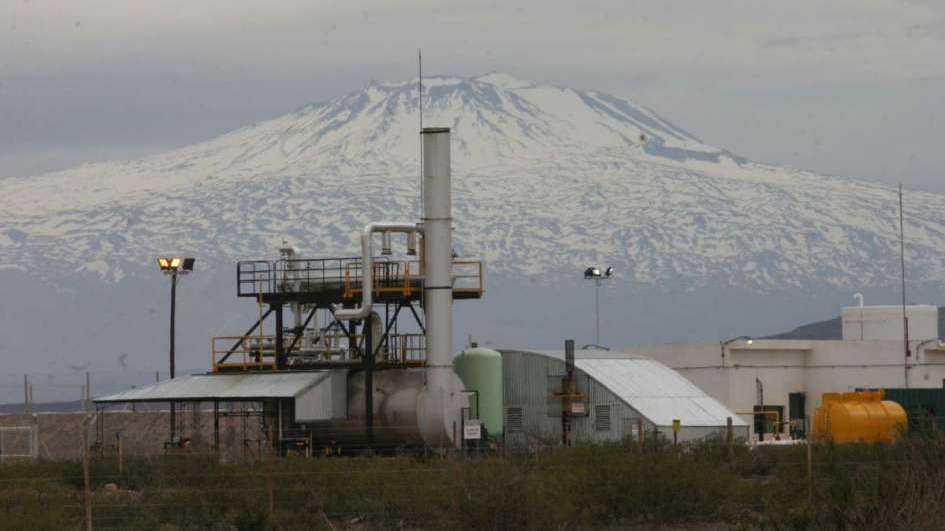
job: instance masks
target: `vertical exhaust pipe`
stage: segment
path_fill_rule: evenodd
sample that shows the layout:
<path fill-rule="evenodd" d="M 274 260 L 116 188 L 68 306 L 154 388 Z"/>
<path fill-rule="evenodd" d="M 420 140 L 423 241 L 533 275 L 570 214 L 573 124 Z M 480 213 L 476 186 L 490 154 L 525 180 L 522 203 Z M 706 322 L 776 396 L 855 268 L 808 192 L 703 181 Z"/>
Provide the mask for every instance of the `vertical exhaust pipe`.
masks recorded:
<path fill-rule="evenodd" d="M 427 365 L 431 370 L 431 375 L 441 369 L 452 371 L 452 273 L 450 140 L 450 128 L 426 128 L 421 131 L 424 149 L 423 172 L 423 191 L 424 209 L 423 216 L 424 238 L 424 300 L 427 323 L 426 334 Z"/>
<path fill-rule="evenodd" d="M 426 320 L 426 385 L 418 405 L 418 419 L 423 437 L 427 445 L 437 447 L 455 445 L 462 432 L 461 416 L 466 396 L 461 393 L 462 384 L 452 368 L 453 301 L 450 141 L 450 128 L 425 128 L 421 131 L 423 146 L 423 232 L 424 300 Z"/>

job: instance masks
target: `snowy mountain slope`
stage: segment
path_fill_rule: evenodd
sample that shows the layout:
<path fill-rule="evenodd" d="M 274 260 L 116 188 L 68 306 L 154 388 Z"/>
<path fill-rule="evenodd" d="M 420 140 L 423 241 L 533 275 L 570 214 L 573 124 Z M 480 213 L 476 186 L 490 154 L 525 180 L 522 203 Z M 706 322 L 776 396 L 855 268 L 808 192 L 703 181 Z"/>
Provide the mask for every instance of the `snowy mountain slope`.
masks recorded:
<path fill-rule="evenodd" d="M 898 276 L 898 216 L 895 191 L 885 186 L 752 163 L 701 141 L 636 104 L 598 92 L 535 84 L 500 73 L 471 78 L 441 77 L 424 80 L 424 124 L 453 127 L 454 211 L 458 251 L 484 258 L 491 273 L 554 279 L 595 263 L 616 265 L 626 280 L 640 285 L 739 286 L 760 290 L 827 285 L 838 287 L 893 284 Z M 152 263 L 154 255 L 169 250 L 195 254 L 213 265 L 266 256 L 285 238 L 312 256 L 350 255 L 356 251 L 358 229 L 367 221 L 417 218 L 418 113 L 416 80 L 402 83 L 373 83 L 349 94 L 226 134 L 213 140 L 138 160 L 95 164 L 36 177 L 0 181 L 0 268 L 27 269 L 53 280 L 75 272 L 93 273 L 110 282 Z M 942 195 L 909 192 L 906 197 L 909 276 L 915 282 L 945 281 L 945 212 Z"/>

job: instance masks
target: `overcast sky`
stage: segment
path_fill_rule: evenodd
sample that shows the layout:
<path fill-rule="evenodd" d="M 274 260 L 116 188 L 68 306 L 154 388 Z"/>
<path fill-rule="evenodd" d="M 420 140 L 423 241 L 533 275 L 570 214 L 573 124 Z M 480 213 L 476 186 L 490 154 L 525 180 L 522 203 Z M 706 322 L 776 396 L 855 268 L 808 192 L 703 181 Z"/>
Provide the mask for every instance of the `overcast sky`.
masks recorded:
<path fill-rule="evenodd" d="M 0 176 L 28 175 L 88 161 L 136 156 L 190 143 L 356 89 L 371 79 L 400 80 L 415 77 L 417 48 L 423 47 L 425 72 L 470 75 L 500 70 L 522 78 L 582 88 L 596 88 L 642 103 L 708 142 L 752 159 L 834 174 L 903 183 L 914 188 L 945 190 L 945 1 L 895 0 L 726 0 L 446 2 L 440 1 L 150 0 L 0 0 Z"/>

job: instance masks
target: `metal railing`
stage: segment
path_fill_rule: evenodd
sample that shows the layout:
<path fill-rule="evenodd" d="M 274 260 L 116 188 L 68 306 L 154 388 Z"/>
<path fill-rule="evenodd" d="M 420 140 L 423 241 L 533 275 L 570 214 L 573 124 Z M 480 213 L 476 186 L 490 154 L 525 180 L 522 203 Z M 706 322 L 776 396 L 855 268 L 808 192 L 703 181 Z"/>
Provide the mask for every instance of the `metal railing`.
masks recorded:
<path fill-rule="evenodd" d="M 331 289 L 340 289 L 343 283 L 346 271 L 353 267 L 360 269 L 360 258 L 351 257 L 347 258 L 303 259 L 282 259 L 271 262 L 257 260 L 241 261 L 237 263 L 237 272 L 238 296 L 256 296 L 260 294 L 283 292 L 316 292 Z"/>
<path fill-rule="evenodd" d="M 454 293 L 466 293 L 475 294 L 481 296 L 484 291 L 483 276 L 483 265 L 481 261 L 457 261 L 453 260 L 453 289 Z"/>
<path fill-rule="evenodd" d="M 276 365 L 275 337 L 267 335 L 254 335 L 252 336 L 228 336 L 214 337 L 211 342 L 212 368 L 215 373 L 225 369 L 259 370 L 268 369 L 274 369 Z M 288 348 L 291 338 L 283 337 L 284 348 Z"/>
<path fill-rule="evenodd" d="M 416 272 L 419 268 L 419 262 L 413 261 L 387 261 L 375 259 L 373 266 L 373 291 L 375 295 L 389 294 L 402 295 L 408 297 L 415 291 L 420 288 Z M 363 273 L 361 263 L 349 264 L 345 272 L 344 283 L 344 298 L 349 299 L 363 292 Z M 418 286 L 414 287 L 413 282 L 418 281 Z"/>
<path fill-rule="evenodd" d="M 213 338 L 211 348 L 212 370 L 216 372 L 238 370 L 276 370 L 276 337 L 269 335 L 251 335 L 249 336 L 222 336 Z M 283 346 L 289 368 L 302 368 L 313 365 L 349 364 L 361 362 L 364 336 L 360 333 L 349 337 L 330 333 L 319 337 L 318 345 L 316 349 L 298 348 L 288 351 L 295 336 L 286 334 L 283 338 Z M 426 359 L 425 342 L 425 335 L 421 333 L 388 334 L 386 343 L 380 347 L 378 352 L 379 362 L 390 365 L 416 366 L 423 365 Z"/>
<path fill-rule="evenodd" d="M 404 365 L 423 365 L 426 361 L 426 354 L 425 335 L 420 333 L 411 333 L 405 334 L 389 335 L 389 346 L 386 356 L 385 361 L 392 363 Z"/>
<path fill-rule="evenodd" d="M 265 294 L 282 293 L 315 293 L 329 291 L 340 291 L 346 300 L 361 295 L 363 268 L 361 259 L 356 257 L 343 258 L 307 259 L 283 259 L 271 262 L 259 260 L 240 261 L 237 265 L 237 279 L 238 297 L 254 297 Z M 383 256 L 374 258 L 374 294 L 379 295 L 401 295 L 407 297 L 414 295 L 422 288 L 423 273 L 420 261 L 392 261 Z M 453 261 L 454 293 L 480 296 L 483 292 L 483 266 L 481 261 Z"/>

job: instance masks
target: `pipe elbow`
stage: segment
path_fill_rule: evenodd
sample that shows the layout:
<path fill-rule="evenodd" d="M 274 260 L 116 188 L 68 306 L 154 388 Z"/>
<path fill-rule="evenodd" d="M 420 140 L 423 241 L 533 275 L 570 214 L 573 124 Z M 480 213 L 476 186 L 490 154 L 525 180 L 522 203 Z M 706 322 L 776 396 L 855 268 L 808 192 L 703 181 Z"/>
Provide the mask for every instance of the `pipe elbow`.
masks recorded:
<path fill-rule="evenodd" d="M 349 320 L 364 320 L 370 313 L 373 305 L 363 305 L 355 309 L 345 309 L 339 304 L 334 304 L 332 307 L 333 314 L 335 319 L 340 321 Z"/>

